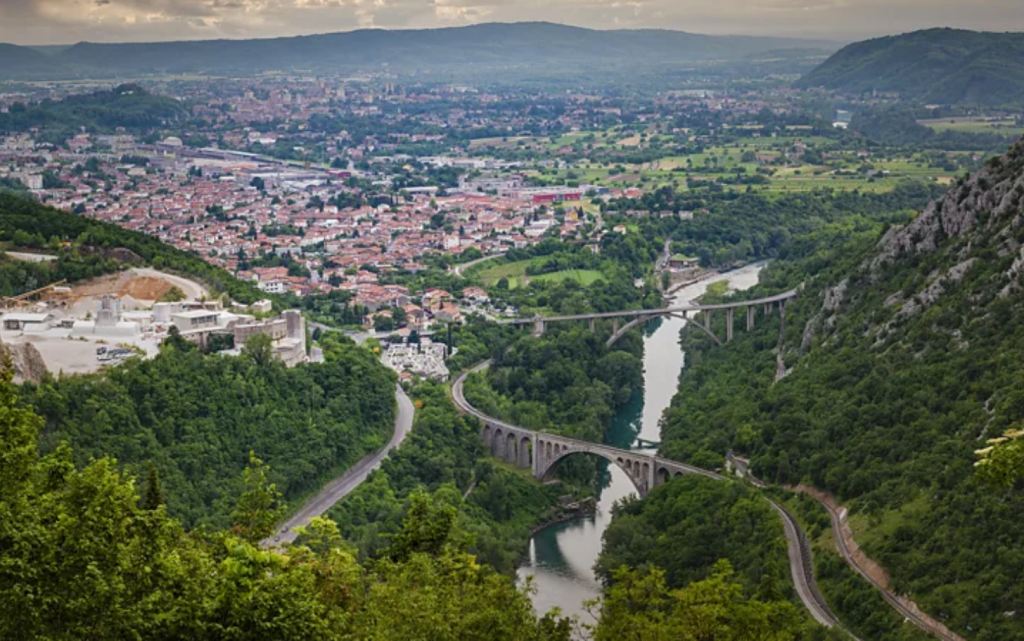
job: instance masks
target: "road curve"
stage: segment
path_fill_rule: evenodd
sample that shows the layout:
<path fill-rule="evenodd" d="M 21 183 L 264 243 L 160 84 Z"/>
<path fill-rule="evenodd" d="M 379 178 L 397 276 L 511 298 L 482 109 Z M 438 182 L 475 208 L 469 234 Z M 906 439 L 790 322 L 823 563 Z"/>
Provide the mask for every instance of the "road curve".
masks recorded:
<path fill-rule="evenodd" d="M 475 260 L 455 266 L 453 271 L 456 276 L 463 277 L 463 271 L 481 263 L 500 257 L 502 254 L 491 254 L 493 255 L 484 256 Z"/>
<path fill-rule="evenodd" d="M 832 612 L 818 589 L 813 573 L 813 559 L 810 545 L 807 537 L 792 514 L 774 501 L 768 501 L 782 518 L 785 534 L 788 541 L 788 555 L 795 588 L 801 600 L 818 623 L 827 627 L 842 627 L 841 623 Z"/>
<path fill-rule="evenodd" d="M 783 522 L 785 535 L 788 541 L 788 553 L 793 581 L 798 595 L 805 606 L 816 621 L 827 627 L 843 627 L 838 619 L 834 616 L 818 589 L 813 574 L 813 564 L 810 545 L 806 536 L 795 519 L 784 508 L 770 501 L 771 505 L 778 511 Z M 465 379 L 469 374 L 481 371 L 490 366 L 492 361 L 488 360 L 466 371 L 455 380 L 452 386 L 453 401 L 460 410 L 487 423 L 512 427 L 516 427 L 482 413 L 470 404 L 465 397 L 463 389 Z M 715 472 L 687 465 L 695 473 L 719 480 L 727 480 L 727 478 Z"/>
<path fill-rule="evenodd" d="M 370 473 L 378 468 L 386 457 L 403 442 L 412 429 L 414 414 L 414 406 L 399 384 L 396 388 L 397 411 L 395 418 L 395 428 L 391 439 L 386 447 L 363 458 L 341 476 L 331 481 L 316 495 L 305 503 L 301 509 L 279 526 L 275 536 L 262 542 L 263 547 L 274 547 L 293 542 L 297 536 L 295 528 L 305 526 L 314 518 L 320 516 L 355 489 L 368 477 Z"/>
<path fill-rule="evenodd" d="M 832 528 L 838 549 L 847 564 L 878 590 L 886 601 L 901 615 L 911 623 L 928 633 L 943 641 L 966 641 L 963 637 L 957 635 L 941 624 L 921 614 L 912 602 L 905 603 L 877 581 L 862 567 L 848 546 L 844 536 L 841 516 L 835 508 L 827 502 L 813 496 L 828 512 L 831 520 Z"/>

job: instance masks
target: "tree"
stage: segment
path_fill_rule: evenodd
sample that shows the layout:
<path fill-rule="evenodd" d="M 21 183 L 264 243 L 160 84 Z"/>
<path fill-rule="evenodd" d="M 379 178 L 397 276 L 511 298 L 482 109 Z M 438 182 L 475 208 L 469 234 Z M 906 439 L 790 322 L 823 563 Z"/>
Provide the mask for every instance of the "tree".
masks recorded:
<path fill-rule="evenodd" d="M 400 307 L 396 307 L 391 310 L 393 319 L 395 326 L 400 327 L 405 326 L 408 320 L 406 312 L 404 308 Z"/>
<path fill-rule="evenodd" d="M 146 492 L 143 499 L 142 508 L 146 510 L 155 510 L 164 504 L 163 492 L 160 486 L 157 468 L 149 461 L 148 466 Z"/>
<path fill-rule="evenodd" d="M 271 337 L 265 334 L 254 334 L 247 339 L 242 351 L 244 355 L 252 359 L 255 364 L 261 367 L 266 367 L 272 362 L 273 356 L 273 343 Z"/>
<path fill-rule="evenodd" d="M 644 573 L 626 568 L 617 569 L 614 582 L 602 600 L 591 604 L 592 611 L 599 608 L 600 620 L 596 626 L 588 626 L 594 633 L 594 641 L 697 641 L 705 639 L 720 641 L 791 641 L 801 637 L 802 625 L 800 614 L 792 604 L 786 601 L 765 602 L 743 599 L 741 585 L 733 580 L 733 569 L 727 561 L 719 561 L 711 577 L 677 590 L 670 590 L 666 584 L 664 572 L 656 567 Z"/>
<path fill-rule="evenodd" d="M 285 507 L 281 501 L 281 496 L 275 485 L 268 480 L 269 468 L 251 451 L 249 466 L 242 472 L 245 491 L 240 498 L 232 516 L 234 525 L 233 530 L 243 539 L 255 544 L 271 535 L 277 523 L 283 515 Z"/>
<path fill-rule="evenodd" d="M 1006 430 L 1002 436 L 989 440 L 986 447 L 975 452 L 979 459 L 975 464 L 981 477 L 986 481 L 1000 486 L 1011 487 L 1017 481 L 1024 477 L 1024 429 L 1017 429 Z"/>
<path fill-rule="evenodd" d="M 378 332 L 389 332 L 395 330 L 395 324 L 392 317 L 379 314 L 374 317 L 374 329 Z"/>

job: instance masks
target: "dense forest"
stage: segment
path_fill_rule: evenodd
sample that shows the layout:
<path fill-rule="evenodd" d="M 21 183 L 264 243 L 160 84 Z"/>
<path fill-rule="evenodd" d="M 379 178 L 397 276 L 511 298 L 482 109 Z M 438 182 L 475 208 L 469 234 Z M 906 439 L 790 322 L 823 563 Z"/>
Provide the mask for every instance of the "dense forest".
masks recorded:
<path fill-rule="evenodd" d="M 483 412 L 535 430 L 546 430 L 600 443 L 615 412 L 628 403 L 643 383 L 643 375 L 639 336 L 624 337 L 613 349 L 604 346 L 610 332 L 590 332 L 585 326 L 563 329 L 554 326 L 539 339 L 523 334 L 502 353 L 497 355 L 486 374 L 471 375 L 466 387 L 467 399 Z"/>
<path fill-rule="evenodd" d="M 681 587 L 710 575 L 719 559 L 728 559 L 737 570 L 737 578 L 750 595 L 756 592 L 780 594 L 790 585 L 788 559 L 781 521 L 765 499 L 746 486 L 692 475 L 686 475 L 656 489 L 644 500 L 631 500 L 615 508 L 613 522 L 604 535 L 604 544 L 597 568 L 603 580 L 610 585 L 615 570 L 624 565 L 635 568 L 653 564 L 665 571 L 666 582 L 672 587 Z"/>
<path fill-rule="evenodd" d="M 1011 33 L 978 32 L 945 28 L 924 30 L 858 42 L 845 47 L 798 81 L 795 86 L 804 88 L 823 87 L 853 94 L 880 92 L 897 93 L 905 100 L 923 103 L 996 106 L 1022 103 L 1024 97 L 1024 34 Z"/>
<path fill-rule="evenodd" d="M 1024 541 L 1019 527 L 1024 511 L 1019 479 L 995 486 L 982 484 L 975 472 L 975 450 L 1022 424 L 1021 369 L 1024 328 L 1020 307 L 1022 238 L 1018 221 L 1024 197 L 1024 144 L 1017 144 L 1006 157 L 993 159 L 984 170 L 957 185 L 907 225 L 883 231 L 868 220 L 837 225 L 807 240 L 763 273 L 762 285 L 774 291 L 804 282 L 804 294 L 787 307 L 785 330 L 780 343 L 778 317 L 761 321 L 753 333 L 742 332 L 726 349 L 711 349 L 699 336 L 686 336 L 689 363 L 662 430 L 665 455 L 706 465 L 717 464 L 730 446 L 752 457 L 754 472 L 772 483 L 812 485 L 849 504 L 861 546 L 891 573 L 894 590 L 913 595 L 918 604 L 970 639 L 1024 639 L 1020 618 L 1005 613 L 1023 611 Z M 787 376 L 776 382 L 776 356 L 780 345 Z"/>
<path fill-rule="evenodd" d="M 603 549 L 596 568 L 607 589 L 601 628 L 614 630 L 617 617 L 610 615 L 620 592 L 636 594 L 637 585 L 653 581 L 662 586 L 653 593 L 677 590 L 696 591 L 707 582 L 722 579 L 723 572 L 728 575 L 736 601 L 765 611 L 761 629 L 734 638 L 763 638 L 757 634 L 779 635 L 774 639 L 847 639 L 844 633 L 828 630 L 812 621 L 792 588 L 786 542 L 779 517 L 764 498 L 746 485 L 687 475 L 655 489 L 645 500 L 630 500 L 615 507 L 614 519 L 603 535 Z M 694 615 L 699 599 L 675 610 L 652 595 L 632 602 L 630 611 L 643 618 L 652 618 L 667 628 Z M 618 638 L 677 638 L 635 635 Z M 628 628 L 619 631 L 628 635 Z"/>
<path fill-rule="evenodd" d="M 530 478 L 498 466 L 486 457 L 476 420 L 458 414 L 443 386 L 427 382 L 412 391 L 418 409 L 413 430 L 405 442 L 370 478 L 330 511 L 329 516 L 337 525 L 344 539 L 355 546 L 361 558 L 374 558 L 389 546 L 400 531 L 403 517 L 418 491 L 431 491 L 435 501 L 456 510 L 460 527 L 470 538 L 469 549 L 487 564 L 505 574 L 512 575 L 526 546 L 531 529 L 538 523 L 557 515 L 558 488 L 539 484 Z"/>
<path fill-rule="evenodd" d="M 36 128 L 46 131 L 57 131 L 73 135 L 83 128 L 91 132 L 112 132 L 120 127 L 132 131 L 143 131 L 162 126 L 183 117 L 187 114 L 185 107 L 174 99 L 151 94 L 137 84 L 123 84 L 111 90 L 70 96 L 58 101 L 49 99 L 33 104 L 13 103 L 5 113 L 0 113 L 0 132 L 24 132 Z"/>
<path fill-rule="evenodd" d="M 243 473 L 243 490 L 231 515 L 232 531 L 189 532 L 167 513 L 158 474 L 148 474 L 144 490 L 112 460 L 104 457 L 79 467 L 72 449 L 65 445 L 40 458 L 35 445 L 43 420 L 18 402 L 8 372 L 0 386 L 0 600 L 6 605 L 0 618 L 0 637 L 62 639 L 100 638 L 193 639 L 393 639 L 569 641 L 570 624 L 552 617 L 536 618 L 527 592 L 478 562 L 468 552 L 453 509 L 422 494 L 415 496 L 391 545 L 372 562 L 361 564 L 347 551 L 331 521 L 319 518 L 308 528 L 302 546 L 292 546 L 286 554 L 259 548 L 257 542 L 270 534 L 281 514 L 279 498 L 266 465 L 255 456 Z"/>
<path fill-rule="evenodd" d="M 78 464 L 109 455 L 134 473 L 143 473 L 150 463 L 158 472 L 165 490 L 168 513 L 187 526 L 225 527 L 242 488 L 238 478 L 253 451 L 274 469 L 271 478 L 288 501 L 296 501 L 319 489 L 329 479 L 387 441 L 394 424 L 394 376 L 380 364 L 369 350 L 339 344 L 327 350 L 327 362 L 288 369 L 255 345 L 239 357 L 207 356 L 185 340 L 169 340 L 153 360 L 134 359 L 105 373 L 46 380 L 37 386 L 26 384 L 22 399 L 46 420 L 39 437 L 43 452 L 55 451 L 63 441 L 73 446 Z"/>
<path fill-rule="evenodd" d="M 6 606 L 0 619 L 0 637 L 11 638 L 283 639 L 432 639 L 438 641 L 570 641 L 575 625 L 553 613 L 537 618 L 526 587 L 516 588 L 511 580 L 478 563 L 467 547 L 470 541 L 457 509 L 438 496 L 412 492 L 398 529 L 374 559 L 359 561 L 348 552 L 336 526 L 329 519 L 315 519 L 285 554 L 257 547 L 281 515 L 280 496 L 271 482 L 272 471 L 255 456 L 242 474 L 244 490 L 232 513 L 232 531 L 188 532 L 166 512 L 159 475 L 151 472 L 143 483 L 119 471 L 114 461 L 104 457 L 79 468 L 68 445 L 40 458 L 35 446 L 42 420 L 18 402 L 8 373 L 0 383 L 0 580 L 0 598 Z M 793 606 L 766 593 L 748 600 L 727 561 L 720 562 L 708 579 L 672 590 L 659 569 L 616 571 L 616 583 L 594 608 L 601 620 L 591 627 L 595 640 L 697 639 L 790 641 L 801 638 L 802 622 Z"/>
<path fill-rule="evenodd" d="M 30 281 L 38 287 L 62 279 L 72 281 L 118 271 L 137 261 L 156 268 L 195 278 L 217 293 L 226 293 L 233 300 L 248 304 L 267 296 L 250 283 L 239 281 L 225 271 L 210 265 L 199 257 L 171 247 L 148 235 L 123 229 L 115 225 L 56 210 L 31 201 L 0 193 L 0 239 L 16 246 L 40 249 L 59 255 L 56 263 L 31 266 L 16 266 L 7 261 L 0 261 L 0 292 L 22 293 L 33 288 L 27 286 Z"/>

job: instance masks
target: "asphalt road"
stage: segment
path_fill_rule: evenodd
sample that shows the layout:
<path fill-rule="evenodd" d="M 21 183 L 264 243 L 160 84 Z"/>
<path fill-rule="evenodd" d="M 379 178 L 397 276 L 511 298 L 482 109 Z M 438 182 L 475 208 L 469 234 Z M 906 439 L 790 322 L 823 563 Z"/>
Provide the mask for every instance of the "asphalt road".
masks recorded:
<path fill-rule="evenodd" d="M 350 493 L 366 479 L 370 473 L 378 468 L 389 453 L 400 445 L 411 431 L 414 417 L 414 406 L 400 386 L 396 386 L 397 411 L 393 436 L 387 446 L 381 450 L 365 457 L 343 474 L 329 483 L 290 518 L 280 525 L 275 536 L 261 542 L 266 547 L 273 547 L 292 542 L 297 536 L 295 528 L 307 525 L 312 519 L 322 515 L 334 505 Z"/>
<path fill-rule="evenodd" d="M 833 507 L 826 502 L 819 499 L 819 503 L 825 507 L 830 516 L 832 527 L 838 550 L 848 565 L 881 592 L 884 599 L 901 615 L 907 620 L 924 631 L 944 641 L 966 641 L 940 624 L 921 616 L 914 608 L 910 607 L 881 585 L 861 566 L 849 548 L 844 537 L 841 516 Z"/>
<path fill-rule="evenodd" d="M 464 271 L 476 265 L 498 257 L 501 255 L 489 255 L 454 267 L 454 274 L 461 277 Z"/>
<path fill-rule="evenodd" d="M 779 514 L 783 522 L 785 534 L 788 541 L 788 553 L 794 585 L 798 595 L 814 619 L 819 623 L 827 627 L 843 627 L 840 622 L 831 611 L 817 587 L 813 572 L 813 563 L 810 546 L 806 536 L 793 516 L 784 508 L 770 500 L 771 505 Z"/>

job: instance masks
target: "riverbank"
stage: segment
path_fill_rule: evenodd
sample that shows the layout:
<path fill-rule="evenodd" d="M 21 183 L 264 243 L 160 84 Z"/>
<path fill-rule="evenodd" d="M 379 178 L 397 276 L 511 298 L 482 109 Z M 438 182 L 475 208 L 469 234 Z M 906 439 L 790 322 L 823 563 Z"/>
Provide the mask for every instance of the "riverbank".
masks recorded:
<path fill-rule="evenodd" d="M 588 497 L 563 507 L 561 513 L 557 516 L 548 519 L 538 524 L 531 529 L 530 534 L 531 538 L 541 531 L 549 527 L 565 523 L 595 514 L 597 507 L 597 497 Z"/>
<path fill-rule="evenodd" d="M 582 603 L 600 597 L 602 586 L 593 568 L 602 550 L 604 532 L 612 521 L 612 508 L 616 502 L 635 494 L 633 483 L 621 468 L 610 464 L 604 477 L 608 480 L 596 489 L 598 496 L 593 514 L 539 528 L 531 539 L 529 557 L 519 567 L 519 577 L 533 576 L 536 593 L 534 597 L 535 609 L 541 613 L 558 606 L 567 615 L 589 616 Z M 644 333 L 644 386 L 637 399 L 622 409 L 609 426 L 606 442 L 621 448 L 632 448 L 638 438 L 648 441 L 660 441 L 659 420 L 677 391 L 679 378 L 685 363 L 685 356 L 678 339 L 687 321 L 677 318 L 667 317 L 652 322 L 652 331 Z M 742 290 L 757 284 L 759 272 L 766 263 L 756 263 L 727 273 L 709 272 L 666 297 L 667 305 L 680 304 L 701 297 L 711 283 L 728 279 L 733 289 Z"/>

